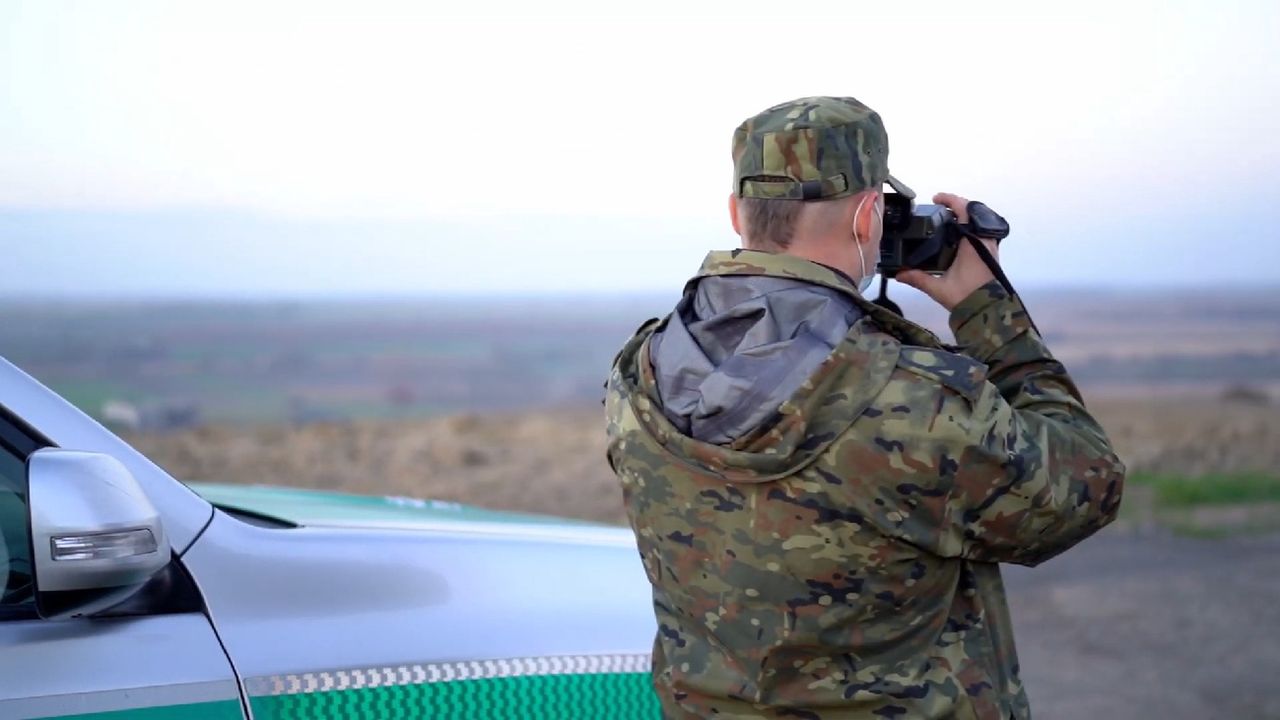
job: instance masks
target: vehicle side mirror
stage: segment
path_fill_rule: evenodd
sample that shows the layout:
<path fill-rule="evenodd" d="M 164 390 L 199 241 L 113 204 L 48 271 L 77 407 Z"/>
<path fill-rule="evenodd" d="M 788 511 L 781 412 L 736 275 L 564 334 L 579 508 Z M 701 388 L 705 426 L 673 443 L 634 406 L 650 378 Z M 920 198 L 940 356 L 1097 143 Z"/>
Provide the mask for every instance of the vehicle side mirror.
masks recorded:
<path fill-rule="evenodd" d="M 170 547 L 157 512 L 127 468 L 115 458 L 105 454 L 46 448 L 34 452 L 27 462 L 28 490 L 36 607 L 38 614 L 44 619 L 60 619 L 91 614 L 115 605 L 135 592 L 170 562 Z"/>

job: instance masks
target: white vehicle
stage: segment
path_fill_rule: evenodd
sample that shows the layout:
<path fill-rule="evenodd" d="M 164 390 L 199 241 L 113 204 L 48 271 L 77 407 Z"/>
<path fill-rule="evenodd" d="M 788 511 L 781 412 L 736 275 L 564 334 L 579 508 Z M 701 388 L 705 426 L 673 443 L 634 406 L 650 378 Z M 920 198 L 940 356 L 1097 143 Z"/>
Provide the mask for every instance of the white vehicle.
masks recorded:
<path fill-rule="evenodd" d="M 654 718 L 659 713 L 648 673 L 655 629 L 648 586 L 629 530 L 572 521 L 480 511 L 449 504 L 253 487 L 206 485 L 192 488 L 180 483 L 113 434 L 15 367 L 0 359 L 0 719 L 67 717 L 121 720 L 283 718 Z"/>

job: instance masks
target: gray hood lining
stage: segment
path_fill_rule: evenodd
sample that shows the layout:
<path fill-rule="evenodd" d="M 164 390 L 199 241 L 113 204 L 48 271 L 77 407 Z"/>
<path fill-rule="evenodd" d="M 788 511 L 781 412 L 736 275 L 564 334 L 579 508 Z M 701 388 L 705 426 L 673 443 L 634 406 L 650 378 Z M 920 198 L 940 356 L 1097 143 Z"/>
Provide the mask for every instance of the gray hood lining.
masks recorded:
<path fill-rule="evenodd" d="M 774 420 L 781 405 L 797 391 L 842 340 L 862 313 L 850 298 L 836 290 L 798 280 L 766 276 L 727 276 L 702 277 L 685 295 L 662 330 L 650 342 L 650 357 L 664 414 L 682 433 L 704 442 L 726 445 Z"/>

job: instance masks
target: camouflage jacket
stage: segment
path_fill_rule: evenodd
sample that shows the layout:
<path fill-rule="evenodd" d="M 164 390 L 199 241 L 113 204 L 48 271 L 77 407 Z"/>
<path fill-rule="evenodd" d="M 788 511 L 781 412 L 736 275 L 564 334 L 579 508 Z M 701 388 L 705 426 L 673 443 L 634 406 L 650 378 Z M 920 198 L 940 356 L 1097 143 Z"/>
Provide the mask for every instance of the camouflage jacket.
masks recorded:
<path fill-rule="evenodd" d="M 727 445 L 708 445 L 678 432 L 662 413 L 646 346 L 661 321 L 645 324 L 617 355 L 607 386 L 608 459 L 623 487 L 625 506 L 652 589 L 659 630 L 654 645 L 654 681 L 667 718 L 1028 718 L 1030 708 L 1022 685 L 999 562 L 1036 565 L 1079 542 L 1115 518 L 1125 470 L 1061 364 L 1051 357 L 1018 301 L 992 282 L 956 306 L 950 318 L 959 348 L 945 347 L 935 335 L 862 299 L 848 279 L 823 266 L 785 255 L 737 251 L 710 253 L 699 275 L 765 275 L 800 279 L 849 293 L 864 314 L 805 384 L 780 407 L 772 421 Z"/>

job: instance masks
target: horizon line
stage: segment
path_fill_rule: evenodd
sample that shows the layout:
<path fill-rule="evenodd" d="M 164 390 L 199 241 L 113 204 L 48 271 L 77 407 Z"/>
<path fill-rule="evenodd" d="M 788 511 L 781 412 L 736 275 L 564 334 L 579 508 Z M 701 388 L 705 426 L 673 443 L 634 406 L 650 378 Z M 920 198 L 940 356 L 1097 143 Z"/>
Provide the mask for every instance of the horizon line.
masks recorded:
<path fill-rule="evenodd" d="M 547 300 L 652 298 L 678 296 L 683 286 L 674 286 L 667 289 L 630 289 L 618 291 L 588 290 L 547 290 L 543 289 L 478 291 L 451 290 L 433 291 L 385 291 L 287 292 L 261 291 L 180 294 L 161 292 L 85 292 L 24 294 L 0 292 L 0 304 L 66 303 L 162 303 L 207 302 L 211 303 L 242 302 L 246 303 L 409 302 L 448 300 Z M 1131 284 L 1071 283 L 1024 283 L 1016 289 L 1037 294 L 1069 294 L 1102 293 L 1117 295 L 1163 294 L 1194 292 L 1208 296 L 1245 294 L 1280 290 L 1280 281 L 1261 281 L 1232 284 L 1198 281 L 1194 282 L 1163 282 Z M 913 298 L 925 299 L 922 294 L 903 286 L 898 291 Z"/>

